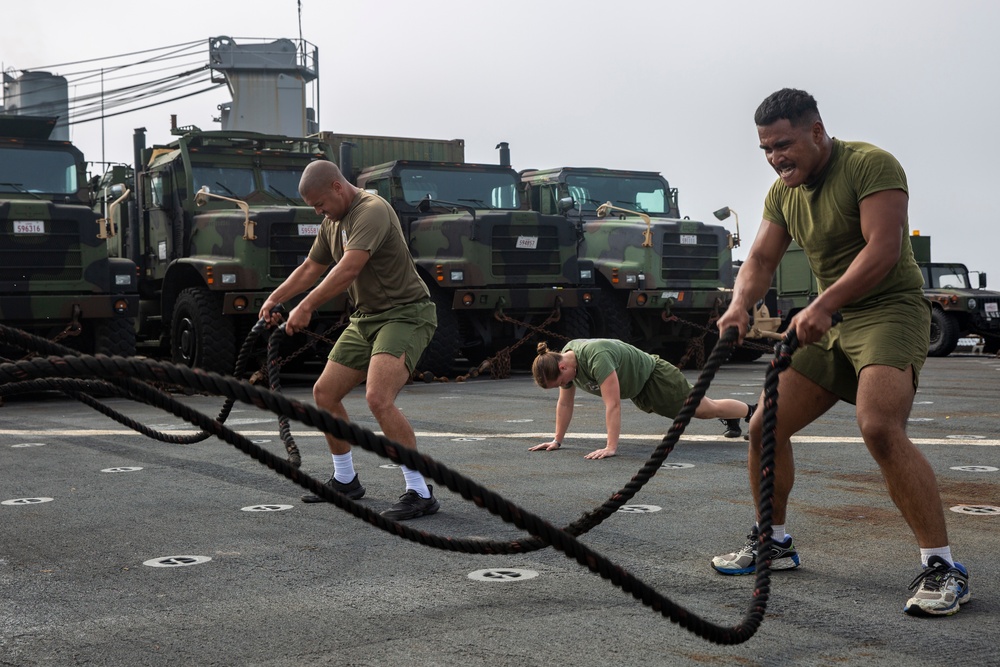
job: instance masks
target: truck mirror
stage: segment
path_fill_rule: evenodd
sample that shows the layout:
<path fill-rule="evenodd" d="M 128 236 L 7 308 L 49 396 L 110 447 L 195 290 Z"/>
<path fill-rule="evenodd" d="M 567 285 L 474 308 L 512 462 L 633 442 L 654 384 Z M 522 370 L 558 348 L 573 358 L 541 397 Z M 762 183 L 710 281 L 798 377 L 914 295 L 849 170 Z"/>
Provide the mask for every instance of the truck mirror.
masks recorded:
<path fill-rule="evenodd" d="M 985 290 L 987 286 L 987 277 L 984 272 L 980 272 L 978 277 L 979 289 Z"/>
<path fill-rule="evenodd" d="M 564 214 L 571 210 L 575 209 L 575 204 L 574 200 L 570 197 L 567 197 L 559 199 L 558 204 L 558 209 L 560 213 Z"/>

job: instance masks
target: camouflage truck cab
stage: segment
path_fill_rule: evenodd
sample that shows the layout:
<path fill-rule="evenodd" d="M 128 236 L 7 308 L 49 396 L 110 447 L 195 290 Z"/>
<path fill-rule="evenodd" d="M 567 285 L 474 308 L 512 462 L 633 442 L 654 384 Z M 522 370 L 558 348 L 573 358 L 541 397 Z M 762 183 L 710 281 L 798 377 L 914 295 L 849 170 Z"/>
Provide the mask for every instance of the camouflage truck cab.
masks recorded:
<path fill-rule="evenodd" d="M 88 196 L 86 166 L 82 153 L 69 142 L 48 139 L 57 119 L 0 115 L 0 312 L 3 323 L 52 339 L 66 331 L 69 324 L 79 325 L 79 335 L 61 338 L 60 342 L 85 352 L 129 356 L 134 355 L 136 338 L 134 318 L 138 310 L 135 264 L 129 260 L 109 257 L 106 221 L 94 214 Z"/>
<path fill-rule="evenodd" d="M 508 166 L 500 165 L 399 160 L 362 169 L 357 179 L 358 186 L 380 194 L 391 203 L 398 215 L 420 273 L 429 286 L 438 311 L 439 327 L 418 368 L 437 374 L 448 373 L 459 355 L 475 361 L 522 340 L 530 332 L 524 324 L 541 325 L 559 306 L 561 319 L 548 327 L 571 338 L 590 335 L 583 307 L 591 300 L 593 280 L 592 264 L 577 254 L 578 231 L 564 216 L 542 214 L 526 209 L 517 173 Z M 534 355 L 534 343 L 523 346 L 527 359 Z M 504 315 L 517 322 L 501 319 Z"/>
<path fill-rule="evenodd" d="M 240 342 L 254 322 L 265 299 L 307 256 L 322 219 L 298 197 L 298 182 L 305 165 L 314 160 L 331 158 L 328 146 L 315 140 L 237 131 L 201 131 L 194 127 L 173 131 L 180 136 L 172 143 L 146 148 L 144 130 L 136 130 L 136 163 L 142 166 L 133 177 L 135 195 L 121 248 L 122 254 L 134 258 L 140 269 L 140 307 L 138 329 L 140 342 L 168 348 L 175 363 L 231 374 Z M 330 301 L 313 319 L 312 329 L 320 334 L 338 319 L 346 306 L 344 296 Z M 111 175 L 103 183 L 105 190 L 122 176 Z M 295 346 L 305 342 L 303 335 L 292 340 Z"/>
<path fill-rule="evenodd" d="M 683 354 L 691 338 L 698 337 L 725 308 L 732 292 L 732 235 L 723 227 L 680 218 L 677 193 L 658 172 L 563 167 L 553 169 L 524 171 L 521 176 L 530 194 L 531 208 L 544 214 L 559 214 L 578 225 L 581 234 L 580 257 L 594 263 L 599 297 L 588 311 L 597 336 L 622 339 L 676 362 Z"/>

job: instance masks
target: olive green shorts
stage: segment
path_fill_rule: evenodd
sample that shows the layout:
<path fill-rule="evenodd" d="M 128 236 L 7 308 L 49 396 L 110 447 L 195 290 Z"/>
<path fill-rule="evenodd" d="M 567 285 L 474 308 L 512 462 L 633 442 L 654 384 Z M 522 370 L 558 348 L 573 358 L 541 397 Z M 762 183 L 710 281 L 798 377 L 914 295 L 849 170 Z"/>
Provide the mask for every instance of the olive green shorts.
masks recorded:
<path fill-rule="evenodd" d="M 864 309 L 845 311 L 843 322 L 833 327 L 821 340 L 793 354 L 791 367 L 844 401 L 854 404 L 856 400 L 859 374 L 864 367 L 871 365 L 884 365 L 903 370 L 912 365 L 914 391 L 918 385 L 919 373 L 927 356 L 930 327 L 930 304 L 921 294 L 884 296 Z"/>
<path fill-rule="evenodd" d="M 655 360 L 654 370 L 638 395 L 632 398 L 632 402 L 641 410 L 648 413 L 655 413 L 673 420 L 681 409 L 692 388 L 687 379 L 678 368 L 655 355 L 651 355 Z"/>
<path fill-rule="evenodd" d="M 432 338 L 437 326 L 436 310 L 433 302 L 427 300 L 395 307 L 383 312 L 367 314 L 356 311 L 351 315 L 348 327 L 341 333 L 329 355 L 330 360 L 356 370 L 367 371 L 372 355 L 386 353 L 398 358 L 405 354 L 405 363 L 408 371 L 412 374 L 420 357 Z"/>

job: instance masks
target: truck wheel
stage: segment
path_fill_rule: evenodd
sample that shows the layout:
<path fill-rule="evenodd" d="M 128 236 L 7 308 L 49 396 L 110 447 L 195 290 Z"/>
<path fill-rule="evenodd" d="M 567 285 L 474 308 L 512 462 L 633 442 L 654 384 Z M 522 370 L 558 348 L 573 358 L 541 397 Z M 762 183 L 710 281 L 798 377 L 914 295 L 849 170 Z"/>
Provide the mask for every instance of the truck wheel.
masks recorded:
<path fill-rule="evenodd" d="M 601 289 L 598 293 L 595 307 L 590 308 L 590 314 L 593 321 L 592 329 L 594 337 L 617 339 L 627 343 L 633 343 L 633 331 L 631 323 L 631 316 L 627 307 L 627 295 L 621 295 L 610 289 Z"/>
<path fill-rule="evenodd" d="M 461 346 L 461 336 L 456 316 L 452 309 L 452 302 L 449 294 L 435 285 L 429 286 L 431 298 L 435 305 L 438 323 L 436 331 L 416 366 L 418 371 L 431 373 L 435 376 L 445 376 L 452 371 Z M 492 316 L 491 312 L 484 312 L 486 316 Z"/>
<path fill-rule="evenodd" d="M 188 288 L 181 292 L 175 305 L 172 319 L 170 343 L 172 359 L 174 363 L 202 369 L 223 374 L 232 374 L 235 364 L 236 348 L 233 321 L 223 315 L 222 294 L 214 294 L 203 288 Z"/>
<path fill-rule="evenodd" d="M 593 337 L 593 333 L 591 317 L 586 308 L 580 307 L 573 308 L 563 308 L 558 326 L 558 332 L 570 339 L 589 338 Z"/>
<path fill-rule="evenodd" d="M 127 357 L 134 356 L 136 352 L 136 332 L 133 318 L 98 319 L 95 323 L 95 342 L 94 346 L 95 354 L 103 354 L 111 356 L 120 356 Z"/>
<path fill-rule="evenodd" d="M 932 313 L 930 332 L 930 341 L 927 356 L 940 357 L 948 356 L 957 346 L 959 338 L 959 327 L 955 318 L 942 310 L 935 308 Z"/>

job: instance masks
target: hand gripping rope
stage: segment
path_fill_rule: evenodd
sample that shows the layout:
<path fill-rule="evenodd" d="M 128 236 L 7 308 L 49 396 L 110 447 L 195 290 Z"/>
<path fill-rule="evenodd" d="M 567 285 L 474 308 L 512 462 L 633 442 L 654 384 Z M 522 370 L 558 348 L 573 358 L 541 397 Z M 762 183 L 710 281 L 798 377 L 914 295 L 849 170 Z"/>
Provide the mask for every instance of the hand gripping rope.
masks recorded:
<path fill-rule="evenodd" d="M 0 324 L 0 342 L 28 349 L 40 349 L 52 356 L 0 364 L 0 397 L 42 389 L 63 391 L 134 430 L 168 442 L 185 444 L 193 440 L 158 434 L 86 395 L 95 392 L 129 397 L 174 414 L 201 429 L 199 440 L 212 434 L 314 494 L 386 532 L 436 549 L 477 554 L 517 554 L 552 546 L 660 614 L 702 638 L 720 644 L 740 644 L 754 635 L 763 619 L 770 590 L 770 559 L 758 559 L 751 601 L 739 625 L 719 626 L 676 604 L 576 538 L 601 523 L 634 496 L 660 468 L 692 418 L 714 375 L 733 349 L 738 330 L 730 327 L 719 340 L 672 426 L 637 474 L 608 500 L 561 529 L 433 459 L 308 404 L 288 399 L 277 392 L 230 377 L 149 359 L 68 354 L 66 348 Z M 319 480 L 299 470 L 297 460 L 286 461 L 223 425 L 224 414 L 215 420 L 175 400 L 153 384 L 180 386 L 227 398 L 226 407 L 237 400 L 318 429 L 392 461 L 412 468 L 500 518 L 530 533 L 530 537 L 512 541 L 448 537 L 420 531 L 386 517 L 336 492 Z M 761 462 L 759 519 L 760 553 L 770 553 L 774 452 L 779 373 L 789 366 L 797 341 L 793 335 L 778 345 L 765 379 L 764 432 Z"/>

